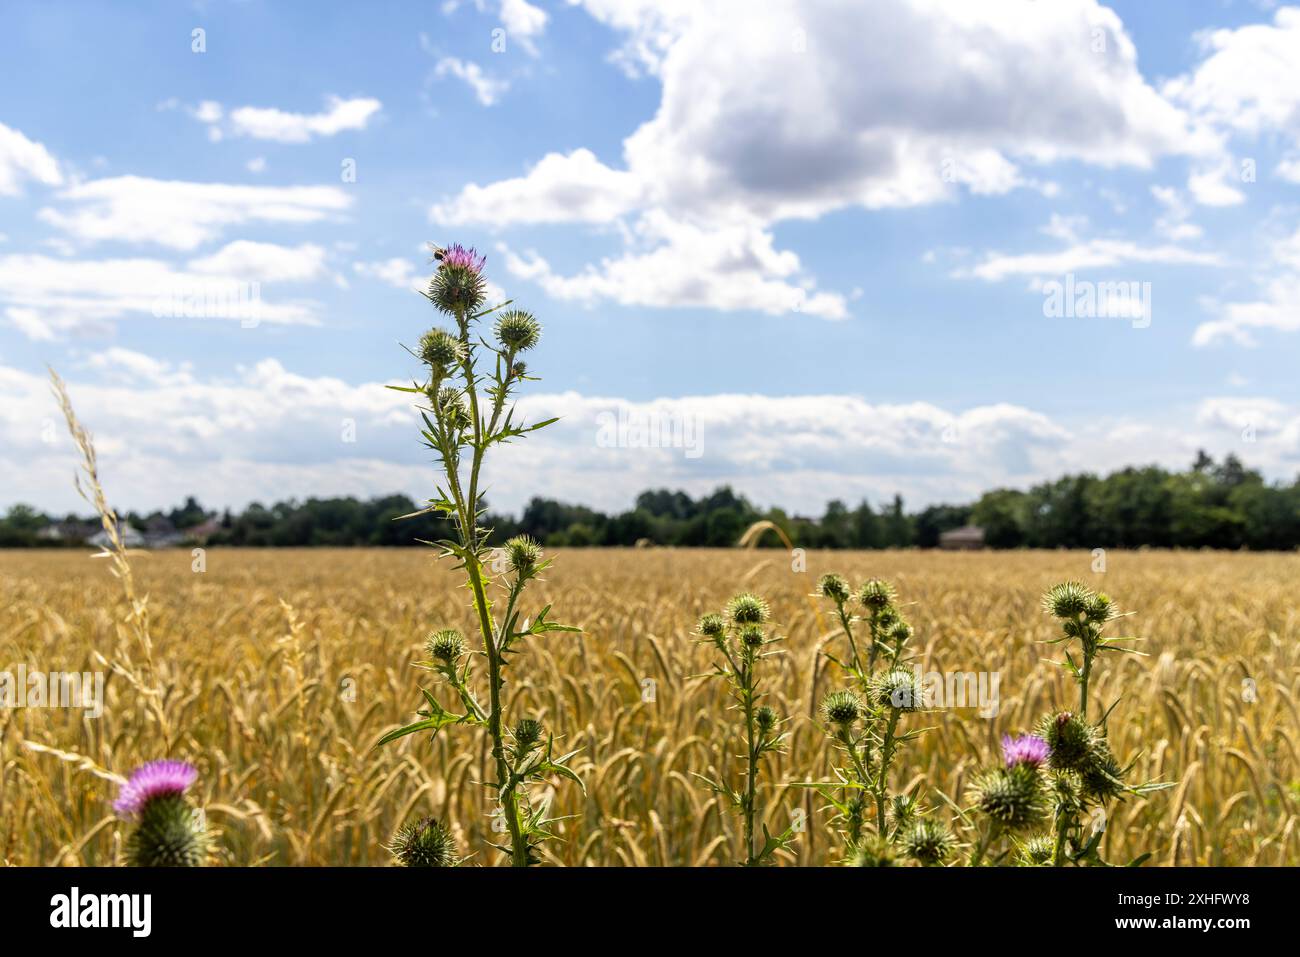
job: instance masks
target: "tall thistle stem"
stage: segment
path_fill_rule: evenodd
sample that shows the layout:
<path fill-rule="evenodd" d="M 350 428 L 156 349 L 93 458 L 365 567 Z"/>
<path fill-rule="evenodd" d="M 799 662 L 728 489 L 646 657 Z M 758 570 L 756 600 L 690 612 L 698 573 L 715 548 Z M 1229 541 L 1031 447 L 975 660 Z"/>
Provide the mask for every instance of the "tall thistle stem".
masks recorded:
<path fill-rule="evenodd" d="M 742 654 L 741 688 L 743 700 L 746 734 L 747 767 L 746 778 L 746 795 L 744 805 L 744 835 L 747 866 L 753 866 L 757 863 L 754 842 L 754 825 L 758 763 L 758 755 L 755 743 L 753 680 L 754 662 L 750 652 L 746 649 Z"/>
<path fill-rule="evenodd" d="M 487 284 L 480 272 L 485 261 L 473 251 L 458 246 L 434 251 L 440 265 L 425 296 L 441 311 L 455 319 L 455 331 L 435 327 L 421 338 L 418 356 L 427 367 L 427 383 L 394 388 L 426 398 L 429 406 L 421 409 L 425 442 L 440 458 L 447 486 L 419 514 L 440 514 L 451 521 L 450 537 L 436 544 L 464 570 L 487 667 L 487 710 L 482 708 L 470 687 L 470 666 L 464 636 L 452 628 L 434 632 L 426 639 L 430 659 L 419 666 L 438 675 L 453 689 L 464 714 L 447 710 L 426 690 L 422 720 L 388 733 L 380 745 L 409 734 L 457 725 L 486 728 L 490 741 L 495 793 L 510 842 L 505 850 L 513 867 L 537 863 L 536 845 L 552 836 L 544 808 L 529 807 L 527 783 L 555 775 L 582 784 L 567 762 L 576 752 L 557 756 L 540 720 L 528 716 L 509 726 L 505 691 L 507 654 L 523 650 L 514 643 L 552 632 L 577 632 L 581 629 L 548 620 L 549 605 L 520 625 L 517 605 L 525 585 L 548 567 L 539 545 L 524 535 L 505 542 L 504 553 L 514 577 L 508 581 L 491 574 L 486 566 L 490 529 L 481 527 L 480 481 L 486 452 L 493 444 L 519 437 L 550 424 L 554 419 L 523 427 L 512 424 L 513 410 L 502 416 L 512 389 L 528 378 L 519 355 L 537 345 L 541 327 L 528 312 L 500 307 L 479 311 Z M 403 828 L 392 846 L 399 863 L 431 862 L 441 866 L 457 862 L 443 823 L 429 819 Z M 494 327 L 495 345 L 472 334 L 472 324 L 493 312 L 498 313 Z M 488 590 L 495 584 L 509 591 L 504 614 L 498 622 Z M 480 377 L 474 365 L 480 348 L 495 356 L 495 372 Z"/>
<path fill-rule="evenodd" d="M 786 734 L 778 730 L 780 719 L 776 711 L 769 706 L 755 707 L 760 697 L 756 672 L 758 662 L 772 654 L 763 649 L 776 641 L 763 630 L 769 616 L 767 603 L 752 593 L 736 595 L 729 603 L 725 615 L 708 614 L 699 619 L 698 634 L 721 654 L 724 664 L 716 666 L 711 676 L 721 678 L 728 684 L 731 695 L 738 703 L 744 720 L 745 766 L 743 783 L 735 789 L 722 780 L 713 780 L 697 774 L 712 791 L 725 798 L 731 809 L 741 817 L 744 845 L 743 866 L 760 866 L 770 862 L 775 852 L 790 846 L 794 833 L 793 825 L 779 836 L 772 836 L 764 824 L 761 847 L 756 833 L 757 809 L 757 783 L 763 755 L 782 750 Z"/>
<path fill-rule="evenodd" d="M 886 793 L 888 785 L 888 775 L 894 752 L 895 735 L 901 711 L 891 707 L 880 751 L 880 767 L 876 782 L 877 832 L 884 837 L 886 823 L 885 819 Z"/>
<path fill-rule="evenodd" d="M 478 391 L 466 311 L 463 307 L 455 312 L 462 345 L 462 365 L 473 433 L 473 444 L 468 497 L 461 497 L 459 482 L 455 483 L 458 510 L 461 517 L 461 536 L 466 556 L 466 572 L 470 583 L 489 672 L 489 703 L 488 726 L 497 778 L 496 784 L 503 814 L 511 841 L 511 863 L 518 868 L 529 864 L 529 848 L 519 820 L 516 782 L 506 761 L 503 722 L 502 689 L 504 684 L 501 646 L 483 580 L 478 521 L 478 483 L 486 446 L 484 439 L 484 424 L 479 413 Z M 494 405 L 489 435 L 495 426 L 505 394 L 502 388 Z"/>
<path fill-rule="evenodd" d="M 1081 613 L 1077 619 L 1079 632 L 1082 637 L 1082 665 L 1080 670 L 1079 679 L 1080 700 L 1079 711 L 1081 718 L 1087 718 L 1088 689 L 1094 654 L 1091 644 L 1086 637 L 1088 633 L 1086 616 Z"/>

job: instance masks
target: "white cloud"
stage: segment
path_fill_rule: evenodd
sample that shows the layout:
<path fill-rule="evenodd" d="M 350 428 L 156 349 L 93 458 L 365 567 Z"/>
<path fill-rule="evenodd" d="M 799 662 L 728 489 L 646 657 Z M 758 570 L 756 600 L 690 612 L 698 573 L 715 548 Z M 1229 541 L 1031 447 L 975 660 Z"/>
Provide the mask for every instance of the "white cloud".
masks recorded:
<path fill-rule="evenodd" d="M 1246 200 L 1243 192 L 1231 184 L 1234 173 L 1230 160 L 1224 159 L 1206 168 L 1192 170 L 1188 178 L 1188 189 L 1199 204 L 1218 207 L 1239 205 Z"/>
<path fill-rule="evenodd" d="M 518 41 L 530 54 L 537 55 L 535 39 L 543 34 L 549 18 L 546 12 L 524 0 L 502 0 L 500 7 L 501 22 L 509 37 Z"/>
<path fill-rule="evenodd" d="M 1214 30 L 1201 35 L 1201 46 L 1207 55 L 1192 73 L 1175 78 L 1162 87 L 1167 96 L 1217 124 L 1252 134 L 1282 130 L 1295 137 L 1300 116 L 1300 9 L 1285 6 L 1277 11 L 1273 24 L 1251 24 L 1235 29 Z"/>
<path fill-rule="evenodd" d="M 265 171 L 267 164 L 266 159 L 261 156 L 250 159 L 245 165 L 249 172 L 257 174 Z"/>
<path fill-rule="evenodd" d="M 1059 187 L 1027 174 L 1026 168 L 1064 160 L 1148 169 L 1164 155 L 1187 155 L 1207 163 L 1221 153 L 1221 142 L 1147 85 L 1137 67 L 1136 50 L 1115 12 L 1092 0 L 1033 4 L 1012 0 L 967 4 L 880 0 L 851 4 L 814 0 L 767 5 L 760 19 L 740 0 L 706 3 L 635 0 L 574 0 L 627 39 L 617 58 L 625 68 L 652 73 L 663 87 L 657 113 L 624 139 L 622 163 L 603 163 L 588 149 L 546 154 L 525 176 L 467 187 L 432 207 L 436 221 L 493 225 L 570 222 L 599 224 L 632 214 L 642 225 L 627 231 L 629 249 L 572 277 L 557 277 L 544 262 L 516 263 L 564 297 L 652 305 L 707 304 L 722 308 L 788 308 L 765 297 L 790 291 L 789 274 L 769 269 L 794 254 L 770 252 L 770 226 L 792 218 L 814 219 L 843 208 L 897 208 L 947 201 L 966 191 L 989 196 L 1030 187 L 1052 196 Z M 706 285 L 707 267 L 694 268 L 679 255 L 684 246 L 710 263 L 750 258 L 738 281 Z M 669 261 L 693 274 L 663 288 L 647 281 L 652 267 Z M 647 224 L 680 224 L 657 247 L 646 249 Z M 809 310 L 818 315 L 843 314 L 842 302 L 824 297 Z M 772 255 L 750 254 L 765 245 Z"/>
<path fill-rule="evenodd" d="M 635 208 L 642 197 L 642 185 L 635 175 L 607 167 L 589 150 L 581 147 L 568 154 L 549 153 L 521 177 L 497 181 L 486 186 L 468 184 L 454 199 L 432 206 L 430 214 L 432 221 L 445 225 L 520 223 L 607 222 Z"/>
<path fill-rule="evenodd" d="M 1080 232 L 1088 223 L 1088 217 L 1082 215 L 1066 216 L 1056 213 L 1052 213 L 1048 223 L 1039 229 L 1043 234 L 1064 242 L 1074 243 L 1078 241 Z"/>
<path fill-rule="evenodd" d="M 471 88 L 481 105 L 490 106 L 496 103 L 509 87 L 508 81 L 490 76 L 477 64 L 453 57 L 442 57 L 435 66 L 434 73 L 439 77 L 452 76 L 461 80 Z"/>
<path fill-rule="evenodd" d="M 537 55 L 535 40 L 544 33 L 549 17 L 546 11 L 526 0 L 501 0 L 495 5 L 502 26 L 506 31 L 509 38 L 518 43 L 531 55 Z M 462 5 L 463 0 L 443 0 L 441 7 L 443 13 L 449 16 L 455 13 Z M 478 13 L 487 13 L 489 6 L 487 0 L 471 0 Z M 421 40 L 427 51 L 430 45 L 423 34 Z"/>
<path fill-rule="evenodd" d="M 78 183 L 61 191 L 57 197 L 73 210 L 43 208 L 38 217 L 84 242 L 114 241 L 147 242 L 187 250 L 218 236 L 227 227 L 251 222 L 312 223 L 343 213 L 354 200 L 340 188 L 329 186 L 256 186 L 159 180 L 134 176 L 123 176 Z"/>
<path fill-rule="evenodd" d="M 326 256 L 323 247 L 308 243 L 293 248 L 270 243 L 238 240 L 228 244 L 213 254 L 191 260 L 187 267 L 194 272 L 210 275 L 239 277 L 248 281 L 285 282 L 305 281 L 320 277 L 324 273 Z"/>
<path fill-rule="evenodd" d="M 203 101 L 193 110 L 193 116 L 200 122 L 207 124 L 214 124 L 219 122 L 222 118 L 224 114 L 222 105 L 217 101 Z"/>
<path fill-rule="evenodd" d="M 418 272 L 415 262 L 402 257 L 394 257 L 386 260 L 367 262 L 353 262 L 353 269 L 356 274 L 375 279 L 395 287 L 405 289 L 421 289 L 428 285 L 428 277 Z"/>
<path fill-rule="evenodd" d="M 841 294 L 815 291 L 810 281 L 796 282 L 802 269 L 795 253 L 775 250 L 771 233 L 755 226 L 733 225 L 711 230 L 671 219 L 661 212 L 652 212 L 641 218 L 633 229 L 638 244 L 622 256 L 606 259 L 574 276 L 558 276 L 546 260 L 532 252 L 525 258 L 506 249 L 506 267 L 514 276 L 536 282 L 553 298 L 591 303 L 602 301 L 657 307 L 703 307 L 727 311 L 752 310 L 775 314 L 799 312 L 832 320 L 847 317 L 846 300 Z"/>
<path fill-rule="evenodd" d="M 192 263 L 190 271 L 180 270 L 162 261 L 142 258 L 81 261 L 30 254 L 0 256 L 0 305 L 9 324 L 31 340 L 52 341 L 72 334 L 109 333 L 116 321 L 128 317 L 148 317 L 174 315 L 176 303 L 188 297 L 204 296 L 204 319 L 246 319 L 238 295 L 254 295 L 250 283 L 294 278 L 286 275 L 270 276 L 266 267 L 252 266 L 250 275 L 219 268 L 240 265 L 241 253 L 228 247 L 212 257 Z M 259 288 L 255 319 L 257 323 L 317 325 L 315 302 L 271 299 Z M 282 259 L 280 266 L 286 270 L 290 264 Z M 180 318 L 168 319 L 173 322 L 192 321 Z"/>
<path fill-rule="evenodd" d="M 1285 275 L 1266 282 L 1262 298 L 1251 301 L 1226 303 L 1219 307 L 1219 317 L 1199 324 L 1194 332 L 1192 340 L 1193 345 L 1203 347 L 1225 341 L 1250 348 L 1257 345 L 1255 333 L 1262 330 L 1286 333 L 1300 332 L 1300 275 Z"/>
<path fill-rule="evenodd" d="M 1287 333 L 1300 332 L 1300 229 L 1293 234 L 1273 243 L 1271 250 L 1271 263 L 1280 270 L 1264 282 L 1261 296 L 1254 300 L 1210 304 L 1218 313 L 1216 318 L 1199 324 L 1193 334 L 1193 346 L 1203 347 L 1223 342 L 1249 347 L 1257 346 L 1256 332 L 1265 331 Z"/>
<path fill-rule="evenodd" d="M 658 5 L 592 1 L 584 4 L 594 15 L 633 37 L 664 86 L 658 113 L 625 141 L 626 164 L 670 210 L 712 215 L 737 208 L 766 219 L 812 217 L 847 206 L 890 207 L 930 203 L 950 197 L 959 183 L 977 192 L 1003 192 L 1023 183 L 1015 163 L 1076 159 L 1095 164 L 1148 167 L 1161 155 L 1207 153 L 1217 145 L 1141 79 L 1135 49 L 1114 12 L 1089 0 L 1043 5 L 1009 0 L 977 4 L 866 2 L 848 6 L 824 0 L 771 5 L 760 20 L 744 17 L 745 3 Z"/>
<path fill-rule="evenodd" d="M 1234 29 L 1210 30 L 1198 36 L 1204 57 L 1193 71 L 1164 83 L 1163 94 L 1192 113 L 1198 121 L 1224 131 L 1250 137 L 1280 133 L 1294 146 L 1300 146 L 1300 8 L 1284 7 L 1278 10 L 1272 24 L 1250 24 Z M 1244 193 L 1231 183 L 1241 180 L 1225 152 L 1215 161 L 1194 171 L 1189 178 L 1189 189 L 1198 202 L 1213 206 L 1235 205 L 1244 201 Z M 1282 179 L 1298 178 L 1293 159 L 1287 159 L 1275 170 Z"/>
<path fill-rule="evenodd" d="M 1203 400 L 1198 407 L 1197 420 L 1202 425 L 1221 430 L 1252 430 L 1256 439 L 1262 435 L 1266 436 L 1278 434 L 1295 425 L 1298 420 L 1294 410 L 1290 410 L 1282 403 L 1272 399 L 1257 397 L 1216 397 Z"/>
<path fill-rule="evenodd" d="M 42 144 L 30 140 L 19 131 L 0 123 L 0 196 L 20 195 L 22 183 L 26 180 L 33 180 L 46 186 L 58 186 L 62 184 L 63 178 L 58 162 Z"/>
<path fill-rule="evenodd" d="M 698 495 L 726 482 L 761 503 L 817 514 L 829 498 L 881 500 L 901 491 L 911 508 L 939 501 L 967 501 L 993 486 L 1022 486 L 1075 470 L 1103 471 L 1142 461 L 1184 468 L 1199 447 L 1217 455 L 1240 448 L 1242 428 L 1255 429 L 1249 463 L 1274 475 L 1291 473 L 1300 451 L 1300 410 L 1268 399 L 1207 399 L 1184 420 L 1107 419 L 1072 428 L 1030 408 L 1002 403 L 950 410 L 927 403 L 872 403 L 856 395 L 701 395 L 638 401 L 566 392 L 525 396 L 516 415 L 524 422 L 561 415 L 560 423 L 495 451 L 489 465 L 492 507 L 517 511 L 535 492 L 611 510 L 630 508 L 634 495 L 648 487 L 684 488 Z M 118 348 L 97 352 L 82 370 L 63 369 L 75 404 L 96 437 L 109 497 L 123 508 L 167 506 L 194 492 L 210 507 L 305 495 L 407 493 L 418 499 L 428 494 L 429 463 L 414 437 L 419 422 L 406 396 L 383 388 L 383 384 L 298 375 L 271 358 L 205 378 L 189 368 Z M 58 416 L 43 375 L 0 365 L 0 484 L 7 502 L 26 500 L 46 508 L 78 507 L 70 485 L 75 463 L 71 444 L 43 442 L 42 425 Z M 647 440 L 651 423 L 659 436 L 679 438 L 656 449 Z M 68 475 L 66 490 L 51 486 L 51 475 Z M 343 441 L 344 423 L 353 423 L 356 442 Z"/>
<path fill-rule="evenodd" d="M 192 381 L 190 363 L 173 364 L 136 351 L 116 346 L 92 353 L 86 364 L 91 368 L 103 374 L 107 380 L 130 384 L 142 382 L 160 386 L 181 385 Z"/>
<path fill-rule="evenodd" d="M 235 135 L 284 143 L 305 143 L 317 137 L 329 137 L 345 131 L 365 129 L 372 117 L 381 110 L 382 104 L 378 99 L 363 97 L 347 99 L 329 95 L 324 111 L 312 114 L 294 113 L 276 108 L 245 106 L 232 109 L 228 115 L 230 131 Z M 202 122 L 214 125 L 222 121 L 222 109 L 219 104 L 207 102 L 201 105 L 196 117 Z"/>
<path fill-rule="evenodd" d="M 966 482 L 1014 476 L 1068 439 L 1068 433 L 1042 415 L 1013 406 L 989 406 L 953 413 L 926 404 L 874 405 L 852 396 L 701 396 L 643 402 L 565 393 L 528 396 L 517 413 L 527 421 L 562 414 L 562 423 L 495 452 L 491 473 L 493 505 L 517 510 L 541 484 L 556 496 L 622 509 L 645 487 L 669 483 L 698 491 L 729 481 L 769 499 L 812 508 L 831 495 L 869 489 L 883 496 L 900 487 L 919 495 L 931 472 Z M 109 495 L 126 508 L 160 505 L 195 491 L 210 505 L 239 504 L 256 497 L 317 494 L 427 493 L 428 464 L 414 437 L 419 422 L 406 397 L 375 382 L 353 385 L 328 377 L 301 377 L 270 358 L 235 370 L 233 375 L 203 379 L 189 369 L 118 348 L 95 354 L 87 376 L 65 368 L 74 402 L 97 437 Z M 0 366 L 0 446 L 11 451 L 0 462 L 6 495 L 48 506 L 63 502 L 49 486 L 49 475 L 72 474 L 72 447 L 50 447 L 41 440 L 41 424 L 56 414 L 43 376 Z M 601 445 L 602 415 L 634 417 L 656 414 L 697 427 L 699 457 L 686 457 L 684 449 Z M 342 442 L 342 423 L 353 420 L 357 442 Z"/>
<path fill-rule="evenodd" d="M 1156 229 L 1167 238 L 1175 242 L 1199 238 L 1204 233 L 1200 227 L 1187 221 L 1191 213 L 1191 209 L 1178 190 L 1172 187 L 1155 185 L 1151 187 L 1151 195 L 1165 208 L 1165 213 L 1156 220 Z"/>
<path fill-rule="evenodd" d="M 977 278 L 989 281 L 1001 281 L 1014 276 L 1058 276 L 1066 273 L 1133 264 L 1186 265 L 1222 265 L 1218 254 L 1191 250 L 1177 245 L 1149 245 L 1126 240 L 1094 239 L 1054 251 L 1011 255 L 995 253 L 988 255 L 985 260 L 972 268 L 953 272 L 954 278 Z"/>

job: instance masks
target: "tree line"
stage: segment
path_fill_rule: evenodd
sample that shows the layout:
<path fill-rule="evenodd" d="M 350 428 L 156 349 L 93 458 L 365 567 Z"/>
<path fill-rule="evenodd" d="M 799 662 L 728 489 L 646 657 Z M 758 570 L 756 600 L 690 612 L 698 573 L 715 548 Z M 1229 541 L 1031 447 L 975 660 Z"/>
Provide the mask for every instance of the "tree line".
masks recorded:
<path fill-rule="evenodd" d="M 761 509 L 725 485 L 699 498 L 668 489 L 648 490 L 637 496 L 633 509 L 613 514 L 538 496 L 532 499 L 518 516 L 489 513 L 485 520 L 501 539 L 526 532 L 548 546 L 631 546 L 642 542 L 678 546 L 731 547 L 755 521 L 772 520 L 800 548 L 864 549 L 937 546 L 941 532 L 969 524 L 984 528 L 986 545 L 996 548 L 1160 547 L 1289 550 L 1300 547 L 1300 475 L 1292 483 L 1270 483 L 1231 454 L 1218 463 L 1202 451 L 1189 469 L 1177 473 L 1154 466 L 1121 469 L 1103 477 L 1086 473 L 1068 476 L 1024 490 L 994 489 L 971 504 L 932 506 L 908 513 L 900 495 L 875 507 L 864 501 L 852 507 L 839 500 L 829 502 L 820 518 L 792 515 L 779 508 Z M 170 512 L 126 513 L 125 522 L 142 531 L 164 518 L 180 531 L 203 527 L 205 543 L 246 546 L 407 546 L 448 537 L 447 520 L 428 514 L 397 520 L 421 508 L 405 494 L 363 500 L 349 497 L 250 505 L 237 514 L 227 510 L 215 522 L 194 498 Z M 56 518 L 19 504 L 0 519 L 0 548 L 52 544 L 40 531 L 57 522 L 76 522 L 76 516 Z M 768 534 L 763 544 L 776 545 L 776 537 Z"/>

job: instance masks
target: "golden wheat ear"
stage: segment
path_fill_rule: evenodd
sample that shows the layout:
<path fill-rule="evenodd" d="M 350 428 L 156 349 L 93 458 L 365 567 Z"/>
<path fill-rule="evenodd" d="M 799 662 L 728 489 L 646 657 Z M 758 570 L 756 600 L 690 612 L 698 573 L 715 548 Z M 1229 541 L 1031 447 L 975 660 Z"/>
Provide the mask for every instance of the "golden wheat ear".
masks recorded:
<path fill-rule="evenodd" d="M 171 742 L 170 725 L 163 704 L 163 692 L 155 665 L 147 597 L 138 594 L 120 527 L 120 520 L 109 504 L 100 479 L 93 437 L 77 417 L 65 383 L 52 367 L 48 367 L 52 390 L 63 414 L 73 441 L 81 455 L 81 473 L 75 476 L 74 483 L 80 496 L 96 509 L 108 541 L 96 557 L 110 559 L 113 574 L 121 583 L 127 604 L 125 623 L 143 663 L 136 666 L 131 646 L 120 640 L 111 665 L 114 671 L 124 677 L 148 703 L 166 742 Z"/>

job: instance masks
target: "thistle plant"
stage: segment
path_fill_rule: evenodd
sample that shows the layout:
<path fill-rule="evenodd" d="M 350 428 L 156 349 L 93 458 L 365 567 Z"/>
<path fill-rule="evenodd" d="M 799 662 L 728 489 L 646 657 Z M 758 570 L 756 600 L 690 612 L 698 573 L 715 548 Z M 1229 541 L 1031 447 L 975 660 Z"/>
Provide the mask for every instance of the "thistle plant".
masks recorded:
<path fill-rule="evenodd" d="M 426 640 L 427 658 L 418 665 L 436 675 L 456 700 L 450 709 L 424 688 L 419 720 L 383 736 L 380 745 L 426 730 L 433 737 L 444 728 L 457 725 L 487 729 L 494 777 L 490 785 L 510 842 L 499 847 L 516 867 L 539 863 L 538 846 L 554 836 L 545 802 L 533 803 L 528 786 L 547 779 L 566 778 L 582 787 L 569 762 L 576 752 L 557 754 L 553 737 L 535 716 L 521 717 L 511 729 L 506 691 L 506 670 L 532 639 L 553 632 L 580 632 L 578 628 L 550 620 L 550 604 L 530 616 L 525 613 L 525 588 L 551 566 L 539 544 L 525 536 L 509 539 L 494 562 L 490 544 L 491 528 L 481 527 L 484 460 L 489 449 L 551 424 L 555 418 L 526 426 L 515 424 L 512 396 L 529 377 L 523 355 L 538 344 L 542 327 L 531 314 L 506 303 L 485 310 L 484 257 L 457 244 L 446 248 L 431 247 L 438 265 L 425 297 L 453 323 L 451 327 L 434 327 L 422 335 L 414 355 L 425 365 L 425 380 L 393 389 L 420 396 L 424 443 L 436 456 L 445 480 L 418 515 L 435 514 L 450 520 L 451 536 L 433 544 L 464 573 L 479 634 L 479 647 L 471 651 L 465 636 L 449 627 L 433 631 Z M 455 854 L 443 825 L 426 819 L 400 831 L 390 848 L 400 862 L 452 861 Z M 482 657 L 486 668 L 486 697 L 472 668 L 475 657 Z M 481 335 L 480 326 L 494 315 L 491 341 Z M 478 364 L 485 355 L 492 370 L 483 371 Z"/>
<path fill-rule="evenodd" d="M 766 629 L 770 617 L 767 603 L 755 594 L 743 593 L 732 598 L 723 614 L 708 614 L 700 619 L 697 630 L 701 642 L 713 645 L 722 658 L 710 676 L 724 679 L 742 717 L 744 745 L 744 770 L 742 787 L 734 788 L 723 781 L 696 774 L 710 790 L 726 799 L 731 808 L 743 821 L 744 866 L 757 866 L 770 863 L 777 851 L 789 846 L 794 834 L 793 826 L 776 836 L 762 823 L 762 845 L 758 843 L 754 827 L 758 818 L 757 787 L 764 755 L 783 750 L 786 734 L 780 727 L 782 720 L 774 708 L 757 703 L 765 696 L 759 690 L 758 666 L 777 652 L 767 650 L 777 639 L 770 637 Z"/>
<path fill-rule="evenodd" d="M 895 586 L 878 578 L 866 581 L 854 594 L 843 577 L 831 573 L 818 580 L 818 595 L 832 602 L 849 652 L 845 657 L 827 656 L 842 669 L 851 687 L 830 692 L 821 704 L 824 729 L 847 760 L 846 766 L 834 768 L 835 781 L 812 784 L 835 808 L 835 824 L 846 842 L 846 859 L 852 863 L 905 856 L 922 865 L 941 864 L 953 852 L 954 838 L 941 823 L 924 819 L 924 809 L 907 796 L 889 794 L 890 775 L 901 746 L 929 729 L 902 729 L 903 716 L 921 710 L 923 697 L 916 671 L 906 666 L 905 651 L 914 631 L 897 609 Z M 855 614 L 851 603 L 856 599 L 862 613 Z"/>
<path fill-rule="evenodd" d="M 187 763 L 173 760 L 156 760 L 140 766 L 121 787 L 113 808 L 117 814 L 134 825 L 126 846 L 126 860 L 129 865 L 140 867 L 199 867 L 205 864 L 208 856 L 209 842 L 203 818 L 186 800 L 185 794 L 197 778 L 197 770 Z"/>
<path fill-rule="evenodd" d="M 1060 623 L 1061 634 L 1048 643 L 1078 643 L 1077 656 L 1067 647 L 1064 661 L 1058 662 L 1075 680 L 1079 689 L 1078 712 L 1061 711 L 1043 716 L 1033 734 L 1002 739 L 1005 766 L 982 773 L 970 791 L 973 808 L 986 820 L 970 862 L 979 865 L 1002 836 L 1016 837 L 1016 863 L 1024 865 L 1106 865 L 1099 851 L 1108 805 L 1129 795 L 1145 795 L 1172 786 L 1161 782 L 1131 785 L 1125 781 L 1134 763 L 1122 768 L 1108 744 L 1107 721 L 1116 701 L 1095 725 L 1087 719 L 1089 684 L 1095 661 L 1103 652 L 1141 654 L 1125 644 L 1139 639 L 1104 635 L 1106 626 L 1121 616 L 1110 598 L 1077 582 L 1066 582 L 1049 589 L 1042 599 L 1044 609 Z M 1041 824 L 1050 824 L 1048 833 L 1030 833 Z M 992 859 L 996 864 L 1008 855 L 1009 848 Z M 1139 855 L 1130 865 L 1141 864 L 1150 854 Z"/>
<path fill-rule="evenodd" d="M 462 862 L 456 855 L 456 845 L 450 829 L 435 817 L 426 817 L 401 827 L 387 847 L 397 864 L 404 867 L 456 867 Z"/>

